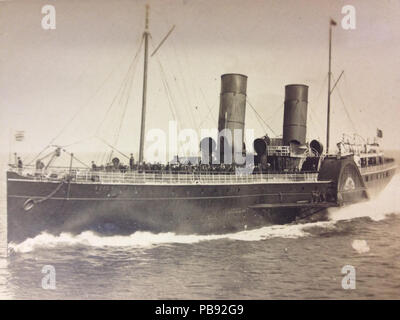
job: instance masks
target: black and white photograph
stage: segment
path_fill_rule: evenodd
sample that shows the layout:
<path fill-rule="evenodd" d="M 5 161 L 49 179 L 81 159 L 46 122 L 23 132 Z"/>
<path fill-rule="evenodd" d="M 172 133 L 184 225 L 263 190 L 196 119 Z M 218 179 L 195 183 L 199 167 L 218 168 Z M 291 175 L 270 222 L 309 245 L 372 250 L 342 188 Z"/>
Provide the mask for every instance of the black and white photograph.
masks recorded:
<path fill-rule="evenodd" d="M 400 177 L 397 170 L 400 154 L 400 1 L 396 0 L 68 0 L 0 0 L 0 300 L 185 300 L 208 301 L 193 308 L 163 303 L 155 304 L 144 319 L 205 317 L 219 315 L 238 319 L 250 310 L 239 301 L 264 300 L 396 300 L 400 299 Z"/>

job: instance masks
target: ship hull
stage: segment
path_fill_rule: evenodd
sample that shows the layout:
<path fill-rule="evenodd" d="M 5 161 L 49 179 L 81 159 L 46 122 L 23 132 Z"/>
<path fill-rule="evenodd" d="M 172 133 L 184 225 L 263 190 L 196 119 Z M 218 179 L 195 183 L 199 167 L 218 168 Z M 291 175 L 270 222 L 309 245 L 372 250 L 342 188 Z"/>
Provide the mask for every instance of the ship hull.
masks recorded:
<path fill-rule="evenodd" d="M 375 172 L 371 172 L 363 174 L 362 176 L 367 189 L 368 197 L 370 198 L 374 198 L 378 196 L 391 180 L 394 175 L 395 174 L 397 169 L 394 167 L 387 170 L 382 170 Z"/>
<path fill-rule="evenodd" d="M 277 182 L 217 184 L 167 184 L 147 183 L 127 184 L 62 181 L 43 181 L 25 177 L 15 172 L 7 172 L 7 210 L 8 242 L 19 242 L 44 232 L 56 235 L 65 232 L 76 234 L 88 230 L 107 235 L 127 235 L 136 231 L 173 232 L 181 234 L 217 234 L 249 229 L 267 225 L 288 223 L 298 218 L 302 218 L 329 207 L 348 204 L 374 197 L 385 187 L 395 173 L 395 167 L 362 175 L 350 157 L 338 159 L 334 157 L 325 159 L 318 176 L 318 180 Z M 352 191 L 345 188 L 349 176 L 354 182 L 355 187 Z"/>
<path fill-rule="evenodd" d="M 303 212 L 313 210 L 321 210 L 321 207 L 288 207 L 284 204 L 309 203 L 313 201 L 313 192 L 317 190 L 327 194 L 331 186 L 329 182 L 267 183 L 254 184 L 226 185 L 133 185 L 64 183 L 60 188 L 60 182 L 47 182 L 26 180 L 8 176 L 8 241 L 18 242 L 43 232 L 58 234 L 63 232 L 78 233 L 89 229 L 102 234 L 129 234 L 136 231 L 173 232 L 182 234 L 195 233 L 203 234 L 231 232 L 271 224 L 280 224 L 292 221 Z M 34 205 L 30 210 L 26 211 L 24 206 L 29 199 L 46 199 Z M 251 207 L 263 203 L 276 204 L 276 207 L 257 209 Z M 58 188 L 57 192 L 48 199 L 45 198 Z"/>

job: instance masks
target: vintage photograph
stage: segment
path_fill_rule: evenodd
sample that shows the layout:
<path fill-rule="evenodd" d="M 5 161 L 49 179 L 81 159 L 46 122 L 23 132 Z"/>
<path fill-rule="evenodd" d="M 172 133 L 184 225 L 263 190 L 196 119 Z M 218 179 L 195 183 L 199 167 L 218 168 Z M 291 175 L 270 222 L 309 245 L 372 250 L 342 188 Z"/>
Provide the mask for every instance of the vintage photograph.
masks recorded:
<path fill-rule="evenodd" d="M 400 178 L 397 172 L 400 155 L 400 39 L 400 2 L 396 0 L 247 0 L 0 0 L 0 300 L 265 300 L 317 300 L 400 299 Z M 161 304 L 152 310 L 153 316 L 245 315 L 243 304 L 215 304 L 194 309 Z"/>

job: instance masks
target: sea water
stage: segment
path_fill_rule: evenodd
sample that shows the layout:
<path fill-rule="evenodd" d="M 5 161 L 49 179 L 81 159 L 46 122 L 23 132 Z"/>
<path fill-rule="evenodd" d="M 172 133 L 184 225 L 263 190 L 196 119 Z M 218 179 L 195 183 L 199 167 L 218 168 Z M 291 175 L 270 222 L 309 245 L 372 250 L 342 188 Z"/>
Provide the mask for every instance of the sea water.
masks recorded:
<path fill-rule="evenodd" d="M 182 235 L 167 233 L 136 232 L 128 236 L 118 236 L 102 237 L 88 231 L 78 235 L 64 234 L 57 236 L 44 233 L 18 244 L 6 245 L 6 219 L 5 178 L 3 165 L 0 188 L 0 298 L 5 299 L 358 299 L 362 298 L 379 299 L 400 299 L 400 204 L 400 176 L 396 175 L 378 198 L 367 202 L 329 211 L 329 221 L 270 226 L 223 235 Z M 345 266 L 352 266 L 354 286 L 346 286 L 349 274 L 343 271 Z"/>

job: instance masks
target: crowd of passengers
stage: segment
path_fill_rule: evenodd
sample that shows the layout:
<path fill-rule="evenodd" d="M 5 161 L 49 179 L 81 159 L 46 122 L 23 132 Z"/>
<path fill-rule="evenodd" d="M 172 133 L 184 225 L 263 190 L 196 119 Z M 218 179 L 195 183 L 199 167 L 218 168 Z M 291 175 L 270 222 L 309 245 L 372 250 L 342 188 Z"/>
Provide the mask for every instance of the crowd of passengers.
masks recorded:
<path fill-rule="evenodd" d="M 114 158 L 112 162 L 110 162 L 105 165 L 97 165 L 93 160 L 91 164 L 91 171 L 96 172 L 120 172 L 124 173 L 128 172 L 151 173 L 157 172 L 158 173 L 162 172 L 175 173 L 186 173 L 190 174 L 195 173 L 235 173 L 237 168 L 243 168 L 243 166 L 232 164 L 209 164 L 195 163 L 194 164 L 189 161 L 185 163 L 179 162 L 179 158 L 176 162 L 167 164 L 155 163 L 149 163 L 143 162 L 143 164 L 136 163 L 132 155 L 129 161 L 129 165 L 126 165 L 120 162 L 118 158 Z M 283 170 L 274 170 L 271 168 L 266 168 L 262 169 L 258 164 L 253 167 L 253 173 L 281 172 Z M 41 160 L 37 160 L 35 166 L 38 174 L 40 174 L 45 166 Z M 18 156 L 17 163 L 17 167 L 19 171 L 22 171 L 23 165 L 21 158 Z M 298 172 L 297 168 L 293 168 L 290 170 L 286 169 L 285 172 Z"/>
<path fill-rule="evenodd" d="M 120 172 L 124 173 L 128 172 L 151 173 L 157 172 L 158 173 L 186 173 L 190 174 L 195 173 L 235 173 L 237 168 L 243 168 L 243 166 L 232 164 L 216 164 L 200 163 L 191 163 L 190 161 L 183 163 L 178 160 L 173 163 L 164 164 L 158 163 L 148 163 L 144 162 L 141 164 L 135 162 L 132 155 L 128 165 L 123 164 L 117 158 L 105 165 L 98 165 L 92 160 L 91 170 L 99 172 Z M 284 172 L 299 172 L 298 168 L 292 168 L 284 170 L 275 170 L 271 167 L 262 169 L 258 164 L 253 167 L 253 173 L 269 173 L 286 171 Z M 315 171 L 315 169 L 310 171 Z"/>
<path fill-rule="evenodd" d="M 129 165 L 125 165 L 122 163 L 109 163 L 106 165 L 102 165 L 98 166 L 93 161 L 92 164 L 91 171 L 112 172 L 123 172 L 121 173 L 130 172 L 144 172 L 148 173 L 155 172 L 162 172 L 185 173 L 214 172 L 225 173 L 234 173 L 236 168 L 236 164 L 192 164 L 191 162 L 183 163 L 176 162 L 176 163 L 161 164 L 159 163 L 149 163 L 143 162 L 143 164 L 134 163 Z"/>

